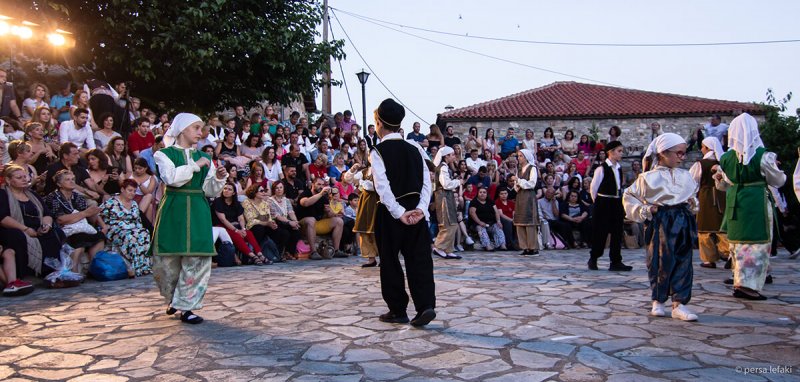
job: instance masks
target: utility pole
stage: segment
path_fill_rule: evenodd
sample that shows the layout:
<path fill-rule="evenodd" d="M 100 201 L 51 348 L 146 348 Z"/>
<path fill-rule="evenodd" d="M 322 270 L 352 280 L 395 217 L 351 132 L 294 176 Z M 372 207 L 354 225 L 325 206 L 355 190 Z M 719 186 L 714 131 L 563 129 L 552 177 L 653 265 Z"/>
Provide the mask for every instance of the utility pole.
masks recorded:
<path fill-rule="evenodd" d="M 329 55 L 326 61 L 326 68 L 323 77 L 324 83 L 322 91 L 322 112 L 325 114 L 331 114 L 331 88 L 330 84 L 331 80 L 331 60 Z M 328 5 L 328 0 L 323 0 L 323 40 L 326 44 L 328 41 L 329 18 Z"/>

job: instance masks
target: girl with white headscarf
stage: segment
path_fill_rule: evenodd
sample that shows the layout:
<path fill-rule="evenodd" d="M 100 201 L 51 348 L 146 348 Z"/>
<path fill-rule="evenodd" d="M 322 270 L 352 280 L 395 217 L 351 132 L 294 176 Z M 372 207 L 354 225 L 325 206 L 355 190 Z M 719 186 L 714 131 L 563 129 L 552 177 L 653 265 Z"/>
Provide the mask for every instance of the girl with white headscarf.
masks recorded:
<path fill-rule="evenodd" d="M 721 259 L 727 259 L 729 255 L 729 245 L 726 234 L 720 231 L 725 208 L 725 193 L 716 189 L 713 174 L 718 168 L 719 160 L 724 153 L 721 143 L 716 137 L 708 137 L 702 140 L 701 150 L 703 158 L 693 164 L 689 171 L 695 181 L 700 187 L 697 196 L 699 203 L 699 210 L 697 216 L 699 250 L 701 261 L 701 267 L 708 268 L 716 268 L 716 262 Z M 725 267 L 730 268 L 730 262 Z"/>
<path fill-rule="evenodd" d="M 534 192 L 538 179 L 538 169 L 536 165 L 536 160 L 534 152 L 530 149 L 523 149 L 518 152 L 518 160 L 521 167 L 518 179 L 514 187 L 517 192 L 513 222 L 516 227 L 519 246 L 524 250 L 519 255 L 530 256 L 539 256 L 539 251 L 537 225 L 539 221 L 538 214 L 538 206 L 535 191 Z"/>
<path fill-rule="evenodd" d="M 726 191 L 726 207 L 720 231 L 726 232 L 731 246 L 733 273 L 734 297 L 755 300 L 763 300 L 767 298 L 760 293 L 767 278 L 774 220 L 772 202 L 768 197 L 767 186 L 781 187 L 786 182 L 786 176 L 777 166 L 775 154 L 766 151 L 760 138 L 757 121 L 749 114 L 743 113 L 732 121 L 728 131 L 728 145 L 731 149 L 720 157 L 720 168 L 714 176 L 717 189 Z"/>
<path fill-rule="evenodd" d="M 454 179 L 450 168 L 450 164 L 457 159 L 454 154 L 454 150 L 447 146 L 442 146 L 438 151 L 433 161 L 435 168 L 435 175 L 433 187 L 434 203 L 439 230 L 434 242 L 433 249 L 434 254 L 447 259 L 460 259 L 461 257 L 453 253 L 455 249 L 454 246 L 458 229 L 458 212 L 455 197 L 455 193 L 463 183 L 464 180 Z"/>
<path fill-rule="evenodd" d="M 687 321 L 696 321 L 698 317 L 685 307 L 690 302 L 693 278 L 692 263 L 693 246 L 697 239 L 696 223 L 693 213 L 697 205 L 695 197 L 698 186 L 688 171 L 679 167 L 686 155 L 687 144 L 684 139 L 673 133 L 666 133 L 654 139 L 648 151 L 656 154 L 655 168 L 640 175 L 636 180 L 623 194 L 622 201 L 628 219 L 645 224 L 646 259 L 653 304 L 650 314 L 657 317 L 665 317 L 664 304 L 670 297 L 672 301 L 672 318 Z"/>
<path fill-rule="evenodd" d="M 211 213 L 205 197 L 215 197 L 220 194 L 228 175 L 223 167 L 216 168 L 208 155 L 194 148 L 200 139 L 203 122 L 195 115 L 181 112 L 174 119 L 164 138 L 166 147 L 153 154 L 158 176 L 167 186 L 155 220 L 151 249 L 154 256 L 153 263 L 154 278 L 168 304 L 167 314 L 171 315 L 182 310 L 181 321 L 192 324 L 199 324 L 204 320 L 191 311 L 202 307 L 202 302 L 210 275 L 211 257 L 216 254 L 213 241 Z"/>

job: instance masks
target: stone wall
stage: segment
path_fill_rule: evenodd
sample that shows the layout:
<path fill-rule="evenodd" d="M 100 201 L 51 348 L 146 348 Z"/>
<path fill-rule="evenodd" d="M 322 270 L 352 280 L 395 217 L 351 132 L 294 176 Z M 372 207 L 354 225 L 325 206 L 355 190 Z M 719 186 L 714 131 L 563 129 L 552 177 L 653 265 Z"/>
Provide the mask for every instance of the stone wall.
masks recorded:
<path fill-rule="evenodd" d="M 567 130 L 572 129 L 576 140 L 583 134 L 589 135 L 589 130 L 594 124 L 599 130 L 598 135 L 600 139 L 607 139 L 609 128 L 614 125 L 619 126 L 622 132 L 620 139 L 626 145 L 626 155 L 641 155 L 650 142 L 650 123 L 659 122 L 664 132 L 671 132 L 676 133 L 688 139 L 694 130 L 708 123 L 710 116 L 696 117 L 639 118 L 601 119 L 555 120 L 499 121 L 487 121 L 455 122 L 447 123 L 447 126 L 453 126 L 456 134 L 463 140 L 471 126 L 477 126 L 479 136 L 483 137 L 487 129 L 493 128 L 497 137 L 504 136 L 507 128 L 512 126 L 516 131 L 516 137 L 522 141 L 526 129 L 532 129 L 537 142 L 542 136 L 545 129 L 550 126 L 554 131 L 556 138 L 561 139 Z M 733 116 L 722 116 L 723 123 L 729 123 Z M 759 123 L 764 121 L 764 116 L 755 116 Z"/>

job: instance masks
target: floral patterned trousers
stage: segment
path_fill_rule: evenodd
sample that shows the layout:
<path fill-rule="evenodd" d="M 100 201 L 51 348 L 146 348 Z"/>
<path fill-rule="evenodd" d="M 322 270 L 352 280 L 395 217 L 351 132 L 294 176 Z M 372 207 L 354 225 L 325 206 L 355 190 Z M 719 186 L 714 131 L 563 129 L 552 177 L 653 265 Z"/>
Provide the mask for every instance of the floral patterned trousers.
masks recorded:
<path fill-rule="evenodd" d="M 211 273 L 211 257 L 177 256 L 154 256 L 153 263 L 153 275 L 162 295 L 171 307 L 183 311 L 198 309 L 202 308 L 202 302 Z"/>

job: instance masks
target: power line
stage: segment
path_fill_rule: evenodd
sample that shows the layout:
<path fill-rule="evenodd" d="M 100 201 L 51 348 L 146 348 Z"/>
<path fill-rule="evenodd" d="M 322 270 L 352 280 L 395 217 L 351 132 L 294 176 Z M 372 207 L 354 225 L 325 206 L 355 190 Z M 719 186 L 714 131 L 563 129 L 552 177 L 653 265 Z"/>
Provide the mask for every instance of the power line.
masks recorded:
<path fill-rule="evenodd" d="M 347 85 L 346 78 L 344 74 L 342 63 L 340 59 L 337 61 L 340 67 L 340 71 L 342 75 L 342 79 L 345 87 L 346 92 L 350 106 L 350 110 L 354 110 L 351 98 L 349 91 L 349 87 Z M 336 40 L 335 36 L 333 32 L 332 24 L 330 24 L 330 17 L 328 17 L 329 25 L 330 30 L 332 39 Z M 362 121 L 363 124 L 367 121 Z"/>
<path fill-rule="evenodd" d="M 511 60 L 460 47 L 441 42 L 404 31 L 363 18 L 359 16 L 355 16 L 351 14 L 350 16 L 363 21 L 369 23 L 391 30 L 436 44 L 445 46 L 454 49 L 470 53 L 500 61 L 537 70 L 559 75 L 572 78 L 579 79 L 601 84 L 618 87 L 624 87 L 624 86 L 616 84 L 585 77 L 557 71 Z M 333 12 L 335 17 L 337 13 Z M 339 22 L 338 17 L 337 18 L 337 22 Z"/>
<path fill-rule="evenodd" d="M 430 125 L 427 121 L 416 113 L 399 99 L 388 87 L 380 78 L 373 68 L 366 61 L 364 57 L 356 47 L 354 42 L 343 27 L 336 13 L 337 12 L 331 12 L 348 40 L 349 40 L 351 45 L 367 67 L 373 73 L 371 73 L 381 84 L 394 98 L 399 103 L 411 112 L 415 116 L 426 124 Z M 366 121 L 362 122 L 366 124 Z"/>
<path fill-rule="evenodd" d="M 328 7 L 334 9 L 350 16 L 372 21 L 426 32 L 465 38 L 506 42 L 547 45 L 576 46 L 613 47 L 689 47 L 712 46 L 749 45 L 777 44 L 790 43 L 799 43 L 800 39 L 761 40 L 757 41 L 715 42 L 685 43 L 593 43 L 526 40 L 464 34 L 423 28 L 372 18 L 336 8 Z"/>

